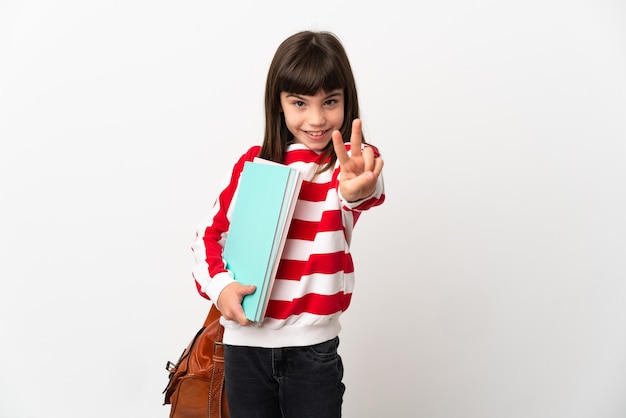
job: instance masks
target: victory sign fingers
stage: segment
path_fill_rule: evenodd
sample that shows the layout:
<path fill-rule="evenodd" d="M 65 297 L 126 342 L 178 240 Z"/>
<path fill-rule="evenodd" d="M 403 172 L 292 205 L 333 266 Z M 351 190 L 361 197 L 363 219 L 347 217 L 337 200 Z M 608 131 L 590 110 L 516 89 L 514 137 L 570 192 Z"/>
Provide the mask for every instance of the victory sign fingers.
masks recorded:
<path fill-rule="evenodd" d="M 350 156 L 348 153 L 343 142 L 343 139 L 339 131 L 333 132 L 332 136 L 333 144 L 341 170 L 340 183 L 340 190 L 343 196 L 350 201 L 354 201 L 359 200 L 368 196 L 375 190 L 377 178 L 382 170 L 383 160 L 376 157 L 373 148 L 369 147 L 362 148 L 362 125 L 360 119 L 355 119 L 352 125 L 352 129 L 350 141 Z"/>

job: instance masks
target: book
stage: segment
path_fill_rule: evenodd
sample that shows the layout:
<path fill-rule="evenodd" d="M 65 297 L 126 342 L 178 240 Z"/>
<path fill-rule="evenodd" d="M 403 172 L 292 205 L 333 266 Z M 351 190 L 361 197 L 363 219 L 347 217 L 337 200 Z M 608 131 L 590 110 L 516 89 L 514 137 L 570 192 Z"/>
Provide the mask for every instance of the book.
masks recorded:
<path fill-rule="evenodd" d="M 255 293 L 244 296 L 242 304 L 245 315 L 251 321 L 258 322 L 263 319 L 282 253 L 302 182 L 302 175 L 296 168 L 256 158 L 255 160 L 245 162 L 236 193 L 228 233 L 224 247 L 223 257 L 226 262 L 226 268 L 233 273 L 235 280 L 244 285 L 256 285 Z"/>

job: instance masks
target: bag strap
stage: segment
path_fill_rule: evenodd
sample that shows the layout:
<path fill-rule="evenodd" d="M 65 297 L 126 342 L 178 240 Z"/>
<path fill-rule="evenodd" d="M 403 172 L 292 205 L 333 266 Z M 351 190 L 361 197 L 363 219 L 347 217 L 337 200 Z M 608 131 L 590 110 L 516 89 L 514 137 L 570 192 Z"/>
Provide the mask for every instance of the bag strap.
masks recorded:
<path fill-rule="evenodd" d="M 228 405 L 225 399 L 224 392 L 224 347 L 222 342 L 224 327 L 218 322 L 218 326 L 214 338 L 212 358 L 213 365 L 208 390 L 208 409 L 210 417 L 220 417 L 229 416 Z M 204 324 L 205 328 L 210 323 L 220 320 L 221 314 L 213 303 L 210 309 Z"/>
<path fill-rule="evenodd" d="M 216 320 L 217 320 L 221 317 L 221 313 L 219 311 L 216 307 L 214 303 L 213 302 L 210 309 L 204 322 L 203 327 L 205 327 Z M 221 337 L 220 335 L 220 339 L 221 341 Z"/>

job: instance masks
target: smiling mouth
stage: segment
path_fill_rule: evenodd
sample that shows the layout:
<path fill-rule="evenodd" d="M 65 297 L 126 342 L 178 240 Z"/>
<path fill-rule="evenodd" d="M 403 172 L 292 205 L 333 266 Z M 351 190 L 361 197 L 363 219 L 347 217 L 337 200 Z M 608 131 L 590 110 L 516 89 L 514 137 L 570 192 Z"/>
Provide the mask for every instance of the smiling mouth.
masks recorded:
<path fill-rule="evenodd" d="M 321 137 L 325 135 L 330 130 L 324 130 L 322 131 L 305 131 L 306 134 L 312 137 Z"/>

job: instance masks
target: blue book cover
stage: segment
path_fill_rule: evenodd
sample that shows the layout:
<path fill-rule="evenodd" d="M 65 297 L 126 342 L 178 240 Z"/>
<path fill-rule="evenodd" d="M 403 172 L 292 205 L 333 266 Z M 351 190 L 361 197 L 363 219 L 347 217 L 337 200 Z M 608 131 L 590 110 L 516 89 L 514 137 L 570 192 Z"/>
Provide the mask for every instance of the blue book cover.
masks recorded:
<path fill-rule="evenodd" d="M 244 297 L 242 305 L 247 318 L 252 321 L 258 322 L 262 320 L 267 306 L 267 300 L 271 290 L 301 184 L 302 180 L 300 174 L 296 169 L 256 158 L 254 162 L 246 162 L 240 178 L 223 255 L 226 262 L 226 268 L 233 273 L 235 280 L 245 285 L 255 285 L 258 289 L 252 294 Z"/>

